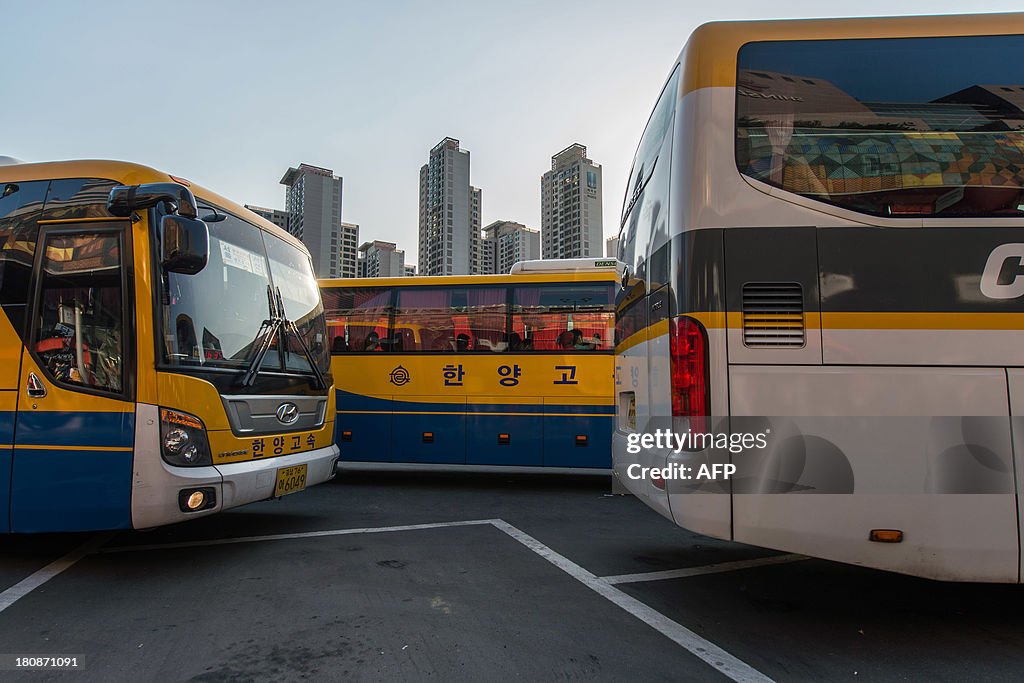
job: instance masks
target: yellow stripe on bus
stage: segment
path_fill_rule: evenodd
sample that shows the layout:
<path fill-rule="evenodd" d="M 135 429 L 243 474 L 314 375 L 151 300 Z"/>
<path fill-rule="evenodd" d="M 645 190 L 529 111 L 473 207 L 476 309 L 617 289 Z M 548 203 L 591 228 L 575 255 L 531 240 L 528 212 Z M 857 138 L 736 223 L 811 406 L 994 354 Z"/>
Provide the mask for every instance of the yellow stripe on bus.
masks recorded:
<path fill-rule="evenodd" d="M 804 314 L 804 329 L 861 330 L 1024 330 L 1024 313 L 930 312 L 812 312 Z M 697 320 L 707 329 L 743 329 L 743 314 L 739 312 L 689 312 L 684 315 Z M 662 320 L 635 333 L 616 345 L 616 352 L 620 354 L 639 344 L 669 334 L 668 320 Z M 753 327 L 758 328 L 762 327 L 759 320 Z"/>

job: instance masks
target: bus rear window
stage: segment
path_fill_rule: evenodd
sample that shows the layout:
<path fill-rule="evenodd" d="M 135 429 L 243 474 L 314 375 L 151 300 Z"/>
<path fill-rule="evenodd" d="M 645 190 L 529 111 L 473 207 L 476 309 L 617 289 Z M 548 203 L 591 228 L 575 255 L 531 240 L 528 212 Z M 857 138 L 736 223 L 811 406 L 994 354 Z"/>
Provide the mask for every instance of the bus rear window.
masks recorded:
<path fill-rule="evenodd" d="M 790 192 L 866 214 L 891 217 L 962 216 L 1024 216 L 1024 81 L 1017 58 L 1024 53 L 1024 35 L 927 38 L 822 40 L 749 43 L 739 51 L 736 96 L 736 162 L 742 174 Z"/>

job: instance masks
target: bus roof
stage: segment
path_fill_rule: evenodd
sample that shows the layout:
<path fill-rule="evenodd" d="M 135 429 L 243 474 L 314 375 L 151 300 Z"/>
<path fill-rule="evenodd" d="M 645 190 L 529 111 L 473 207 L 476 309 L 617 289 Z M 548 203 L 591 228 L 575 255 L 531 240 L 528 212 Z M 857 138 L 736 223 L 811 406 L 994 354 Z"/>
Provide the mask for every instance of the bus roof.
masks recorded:
<path fill-rule="evenodd" d="M 827 19 L 780 20 L 721 22 L 705 23 L 693 31 L 677 60 L 684 65 L 681 95 L 705 87 L 736 87 L 737 55 L 743 44 L 766 41 L 967 36 L 1024 34 L 1024 13 L 992 13 L 986 14 Z"/>
<path fill-rule="evenodd" d="M 543 259 L 522 261 L 516 262 L 510 270 L 510 274 L 533 273 L 579 273 L 609 271 L 617 273 L 620 277 L 627 265 L 612 258 L 572 258 L 570 259 Z"/>
<path fill-rule="evenodd" d="M 343 287 L 393 287 L 426 286 L 502 285 L 524 283 L 603 282 L 618 282 L 618 276 L 614 268 L 605 270 L 583 270 L 568 272 L 537 272 L 502 275 L 415 276 L 401 277 L 336 278 L 319 280 L 319 285 L 326 288 Z"/>
<path fill-rule="evenodd" d="M 15 163 L 0 166 L 0 182 L 10 182 L 72 178 L 97 178 L 109 180 L 125 185 L 133 185 L 157 182 L 172 182 L 187 186 L 198 199 L 207 201 L 248 221 L 257 225 L 278 237 L 306 251 L 306 247 L 298 239 L 261 217 L 233 201 L 194 183 L 168 174 L 143 165 L 129 162 L 106 160 L 74 160 L 49 162 Z"/>

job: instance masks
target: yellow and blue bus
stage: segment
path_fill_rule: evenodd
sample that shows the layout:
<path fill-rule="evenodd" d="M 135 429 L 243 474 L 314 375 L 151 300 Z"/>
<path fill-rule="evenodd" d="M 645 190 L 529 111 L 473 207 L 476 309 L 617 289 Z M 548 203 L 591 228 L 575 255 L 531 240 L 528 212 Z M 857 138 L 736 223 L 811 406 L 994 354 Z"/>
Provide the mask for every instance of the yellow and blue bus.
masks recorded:
<path fill-rule="evenodd" d="M 297 239 L 232 202 L 184 180 L 136 164 L 105 161 L 0 164 L 0 448 L 0 532 L 51 532 L 154 527 L 297 491 L 333 477 L 338 452 L 333 440 L 334 402 L 322 306 L 308 253 Z"/>
<path fill-rule="evenodd" d="M 342 461 L 552 468 L 610 468 L 613 421 L 613 374 L 614 294 L 618 278 L 615 260 L 576 259 L 557 262 L 522 262 L 508 275 L 339 279 L 321 281 L 337 394 L 337 435 Z"/>

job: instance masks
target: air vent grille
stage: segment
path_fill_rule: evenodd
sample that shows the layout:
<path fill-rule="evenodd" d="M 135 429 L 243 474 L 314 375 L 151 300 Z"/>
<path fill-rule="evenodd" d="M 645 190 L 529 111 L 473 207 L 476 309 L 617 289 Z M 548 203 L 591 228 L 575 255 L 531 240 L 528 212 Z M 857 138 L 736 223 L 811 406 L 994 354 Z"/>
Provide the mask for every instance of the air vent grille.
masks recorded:
<path fill-rule="evenodd" d="M 805 343 L 805 335 L 802 286 L 798 283 L 770 282 L 755 282 L 744 284 L 742 292 L 743 318 L 743 339 L 746 346 L 755 348 L 802 347 Z"/>

